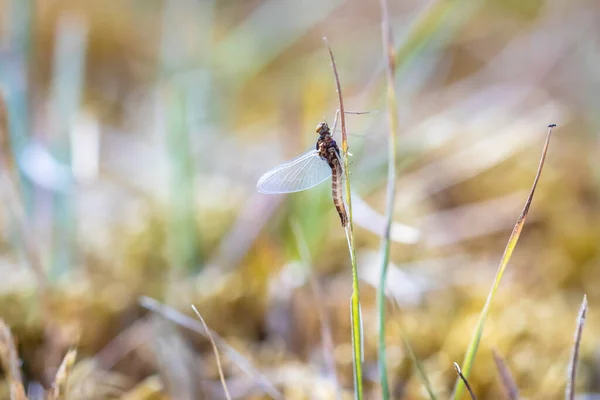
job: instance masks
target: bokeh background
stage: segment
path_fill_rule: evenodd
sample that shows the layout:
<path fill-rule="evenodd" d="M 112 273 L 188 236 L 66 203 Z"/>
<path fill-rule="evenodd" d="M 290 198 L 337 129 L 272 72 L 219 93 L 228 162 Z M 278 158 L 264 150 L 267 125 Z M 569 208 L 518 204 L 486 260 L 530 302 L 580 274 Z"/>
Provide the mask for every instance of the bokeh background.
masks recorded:
<path fill-rule="evenodd" d="M 13 332 L 29 397 L 38 398 L 51 385 L 65 351 L 75 345 L 79 352 L 68 381 L 71 399 L 224 399 L 213 352 L 189 306 L 194 303 L 210 328 L 229 345 L 218 343 L 229 388 L 234 398 L 328 399 L 353 397 L 349 310 L 351 274 L 345 235 L 331 201 L 328 184 L 295 195 L 268 196 L 256 193 L 255 182 L 266 170 L 315 146 L 314 126 L 324 118 L 331 122 L 338 105 L 329 59 L 321 37 L 327 36 L 336 58 L 347 110 L 374 112 L 347 116 L 363 318 L 367 399 L 380 398 L 377 368 L 377 313 L 375 305 L 387 167 L 387 125 L 380 3 L 344 0 L 121 0 L 117 1 L 1 0 L 0 5 L 1 170 L 0 247 L 0 315 Z M 533 181 L 548 123 L 557 124 L 530 216 L 492 308 L 470 380 L 479 398 L 502 398 L 502 388 L 492 355 L 493 348 L 505 359 L 524 397 L 535 399 L 562 398 L 578 308 L 585 292 L 591 304 L 581 346 L 577 393 L 600 393 L 599 320 L 596 307 L 600 302 L 600 242 L 599 183 L 600 3 L 590 0 L 477 1 L 390 1 L 391 24 L 398 49 L 397 88 L 399 99 L 398 175 L 388 293 L 388 362 L 393 398 L 414 399 L 427 397 L 401 337 L 407 337 L 440 398 L 449 398 L 456 376 L 451 362 L 461 361 L 508 238 Z M 1 385 L 3 398 L 9 398 L 6 378 Z"/>

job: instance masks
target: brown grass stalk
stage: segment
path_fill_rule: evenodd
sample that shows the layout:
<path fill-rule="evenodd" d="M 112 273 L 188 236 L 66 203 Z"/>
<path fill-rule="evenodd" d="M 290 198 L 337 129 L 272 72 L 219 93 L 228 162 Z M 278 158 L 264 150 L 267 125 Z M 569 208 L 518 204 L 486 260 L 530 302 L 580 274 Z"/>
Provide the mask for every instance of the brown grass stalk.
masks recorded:
<path fill-rule="evenodd" d="M 193 304 L 191 307 L 196 315 L 200 320 L 205 329 L 209 339 L 216 359 L 217 367 L 222 386 L 227 400 L 231 400 L 231 398 L 224 375 L 218 349 L 210 330 L 207 325 L 203 318 L 197 309 Z"/>
<path fill-rule="evenodd" d="M 329 54 L 334 75 L 339 104 L 339 109 L 342 138 L 342 149 L 344 166 L 346 197 L 345 199 L 348 207 L 348 222 L 345 229 L 350 255 L 352 271 L 351 321 L 355 390 L 355 398 L 359 400 L 363 399 L 362 365 L 363 359 L 363 351 L 362 320 L 360 306 L 360 299 L 359 282 L 354 239 L 352 211 L 351 190 L 351 182 L 349 169 L 348 150 L 348 142 L 345 119 L 346 113 L 344 107 L 339 76 L 333 53 L 328 43 L 326 38 L 323 38 Z"/>
<path fill-rule="evenodd" d="M 568 376 L 566 388 L 565 397 L 568 400 L 574 400 L 575 396 L 575 387 L 580 344 L 581 342 L 583 329 L 586 317 L 588 305 L 587 296 L 584 295 L 577 319 L 577 326 L 575 332 L 571 358 L 568 370 Z"/>
<path fill-rule="evenodd" d="M 455 362 L 454 365 L 455 368 L 458 376 L 459 377 L 466 387 L 469 393 L 472 400 L 476 400 L 476 396 L 475 396 L 469 383 L 467 379 L 463 374 L 458 363 Z"/>

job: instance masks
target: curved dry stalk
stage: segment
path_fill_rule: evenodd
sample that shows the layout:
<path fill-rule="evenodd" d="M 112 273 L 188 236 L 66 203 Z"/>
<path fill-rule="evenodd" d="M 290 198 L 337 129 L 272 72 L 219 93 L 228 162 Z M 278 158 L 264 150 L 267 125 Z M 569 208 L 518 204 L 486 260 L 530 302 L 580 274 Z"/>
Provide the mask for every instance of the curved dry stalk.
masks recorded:
<path fill-rule="evenodd" d="M 224 375 L 221 363 L 220 358 L 219 352 L 210 330 L 207 325 L 203 318 L 194 305 L 190 305 L 192 309 L 203 325 L 205 329 L 212 346 L 213 351 L 215 355 L 218 371 L 222 386 L 227 400 L 231 400 L 231 396 L 230 396 Z"/>
<path fill-rule="evenodd" d="M 574 341 L 571 358 L 568 370 L 568 378 L 566 388 L 565 396 L 567 400 L 573 400 L 575 397 L 575 386 L 580 344 L 588 306 L 587 296 L 584 295 L 577 319 L 577 325 L 574 337 Z"/>
<path fill-rule="evenodd" d="M 454 366 L 456 370 L 458 376 L 465 385 L 472 399 L 472 400 L 476 400 L 476 397 L 473 392 L 472 389 L 465 376 L 463 375 L 459 365 L 455 362 L 454 361 Z"/>
<path fill-rule="evenodd" d="M 339 104 L 339 109 L 342 140 L 341 146 L 343 155 L 345 180 L 346 200 L 348 211 L 348 222 L 345 227 L 346 234 L 350 255 L 352 270 L 352 285 L 353 289 L 351 299 L 351 311 L 352 341 L 354 370 L 355 398 L 359 400 L 363 398 L 362 368 L 363 352 L 362 320 L 360 306 L 359 283 L 353 229 L 351 187 L 348 154 L 348 144 L 345 120 L 346 114 L 344 108 L 339 76 L 332 51 L 325 37 L 323 39 L 328 50 L 334 75 Z"/>
<path fill-rule="evenodd" d="M 214 332 L 211 332 L 215 341 L 225 353 L 229 359 L 245 373 L 266 393 L 274 399 L 283 399 L 282 395 L 269 380 L 252 365 L 250 361 L 231 346 L 222 338 Z M 140 305 L 145 308 L 159 314 L 165 318 L 177 324 L 200 334 L 208 338 L 205 328 L 201 323 L 154 299 L 146 296 L 141 296 L 139 300 Z"/>

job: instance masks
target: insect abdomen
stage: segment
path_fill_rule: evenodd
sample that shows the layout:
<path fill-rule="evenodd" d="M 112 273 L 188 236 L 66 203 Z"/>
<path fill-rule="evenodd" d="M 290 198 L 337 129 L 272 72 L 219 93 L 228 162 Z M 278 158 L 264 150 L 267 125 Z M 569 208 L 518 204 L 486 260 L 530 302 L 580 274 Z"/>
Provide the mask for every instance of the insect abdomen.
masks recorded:
<path fill-rule="evenodd" d="M 332 195 L 334 204 L 338 213 L 340 217 L 342 226 L 345 227 L 348 222 L 348 218 L 345 207 L 343 198 L 342 177 L 342 169 L 337 159 L 334 159 L 331 164 L 332 172 Z"/>

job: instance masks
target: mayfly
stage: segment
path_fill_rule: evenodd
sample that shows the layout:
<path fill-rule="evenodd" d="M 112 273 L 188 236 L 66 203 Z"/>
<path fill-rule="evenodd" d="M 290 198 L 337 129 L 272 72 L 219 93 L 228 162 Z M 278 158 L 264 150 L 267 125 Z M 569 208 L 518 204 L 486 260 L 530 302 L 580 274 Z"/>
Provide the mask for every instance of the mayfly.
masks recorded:
<path fill-rule="evenodd" d="M 348 218 L 344 202 L 342 183 L 343 179 L 343 171 L 339 147 L 333 138 L 331 130 L 326 122 L 321 122 L 316 126 L 316 131 L 319 135 L 315 148 L 295 158 L 268 171 L 258 181 L 257 186 L 258 192 L 269 194 L 291 193 L 306 190 L 316 186 L 332 176 L 332 191 L 333 201 L 340 218 L 342 226 L 347 226 Z"/>

